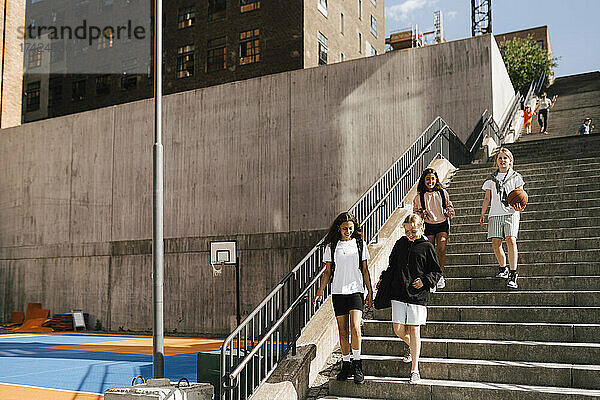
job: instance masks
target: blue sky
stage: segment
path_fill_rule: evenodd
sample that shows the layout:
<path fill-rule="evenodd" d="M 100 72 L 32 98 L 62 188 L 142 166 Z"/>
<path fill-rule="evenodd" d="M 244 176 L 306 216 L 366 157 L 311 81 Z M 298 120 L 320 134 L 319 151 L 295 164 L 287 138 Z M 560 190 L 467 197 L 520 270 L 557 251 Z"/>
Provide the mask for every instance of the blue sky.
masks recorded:
<path fill-rule="evenodd" d="M 558 66 L 555 70 L 555 76 L 562 76 L 600 70 L 600 40 L 597 21 L 600 14 L 600 0 L 492 0 L 492 23 L 493 33 L 497 34 L 545 25 L 549 27 L 550 41 L 554 57 L 559 57 Z M 386 16 L 386 38 L 391 32 L 417 23 L 420 31 L 428 31 L 433 29 L 433 10 L 442 10 L 446 41 L 471 37 L 471 0 L 385 0 Z"/>

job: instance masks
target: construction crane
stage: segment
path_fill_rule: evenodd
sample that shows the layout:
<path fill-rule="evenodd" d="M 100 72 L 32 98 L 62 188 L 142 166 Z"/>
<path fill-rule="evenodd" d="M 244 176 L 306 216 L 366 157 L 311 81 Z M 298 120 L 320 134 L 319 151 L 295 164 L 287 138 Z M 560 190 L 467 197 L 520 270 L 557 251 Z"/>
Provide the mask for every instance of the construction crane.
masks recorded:
<path fill-rule="evenodd" d="M 471 0 L 472 22 L 472 36 L 480 35 L 490 33 L 492 33 L 492 23 L 491 0 Z"/>

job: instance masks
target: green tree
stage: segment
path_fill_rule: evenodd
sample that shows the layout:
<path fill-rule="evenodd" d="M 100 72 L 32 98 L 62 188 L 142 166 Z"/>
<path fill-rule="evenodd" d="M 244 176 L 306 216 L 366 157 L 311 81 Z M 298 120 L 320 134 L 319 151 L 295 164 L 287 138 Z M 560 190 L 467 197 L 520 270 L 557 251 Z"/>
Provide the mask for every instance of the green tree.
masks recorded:
<path fill-rule="evenodd" d="M 532 81 L 538 78 L 542 72 L 549 74 L 552 68 L 557 67 L 557 59 L 548 57 L 547 53 L 540 47 L 535 42 L 531 36 L 526 39 L 520 38 L 515 38 L 511 40 L 500 43 L 500 50 L 505 65 L 514 88 L 519 91 L 522 95 L 526 94 Z"/>

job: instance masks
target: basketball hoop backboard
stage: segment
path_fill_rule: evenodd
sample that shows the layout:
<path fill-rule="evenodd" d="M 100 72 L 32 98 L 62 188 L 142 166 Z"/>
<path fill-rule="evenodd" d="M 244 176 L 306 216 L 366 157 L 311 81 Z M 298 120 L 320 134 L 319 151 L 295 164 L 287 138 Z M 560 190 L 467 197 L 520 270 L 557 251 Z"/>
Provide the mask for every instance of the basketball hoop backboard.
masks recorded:
<path fill-rule="evenodd" d="M 236 264 L 236 241 L 228 241 L 212 242 L 211 240 L 210 247 L 210 261 L 213 265 L 217 264 L 234 265 Z"/>

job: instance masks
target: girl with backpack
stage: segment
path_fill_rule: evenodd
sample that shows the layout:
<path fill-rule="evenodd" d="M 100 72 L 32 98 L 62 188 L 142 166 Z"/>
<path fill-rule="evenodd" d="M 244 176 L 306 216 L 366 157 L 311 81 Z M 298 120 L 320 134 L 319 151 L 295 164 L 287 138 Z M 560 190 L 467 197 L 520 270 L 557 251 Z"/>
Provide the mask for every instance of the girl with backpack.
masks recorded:
<path fill-rule="evenodd" d="M 439 264 L 442 271 L 444 270 L 446 255 L 446 248 L 449 232 L 449 219 L 453 218 L 455 214 L 454 208 L 449 198 L 448 192 L 444 189 L 439 179 L 436 171 L 432 168 L 426 168 L 421 175 L 417 187 L 418 194 L 413 201 L 413 212 L 419 215 L 423 218 L 425 226 L 424 234 L 435 247 Z M 437 288 L 445 288 L 445 281 L 442 275 L 437 284 Z"/>
<path fill-rule="evenodd" d="M 337 381 L 344 381 L 352 376 L 355 383 L 360 384 L 364 382 L 364 374 L 362 369 L 361 352 L 361 322 L 364 305 L 365 288 L 367 293 L 366 301 L 367 307 L 371 307 L 373 295 L 367 261 L 370 257 L 367 246 L 362 237 L 362 231 L 357 220 L 351 213 L 344 212 L 336 217 L 327 234 L 322 245 L 324 247 L 323 260 L 326 265 L 326 269 L 322 276 L 320 284 L 313 302 L 321 301 L 324 289 L 331 280 L 331 288 L 333 307 L 337 322 L 342 359 L 341 371 L 337 374 Z M 352 350 L 352 361 L 350 352 Z"/>

